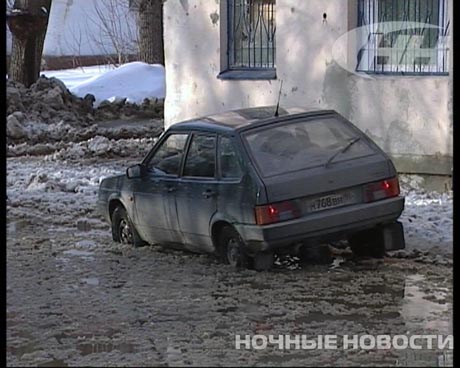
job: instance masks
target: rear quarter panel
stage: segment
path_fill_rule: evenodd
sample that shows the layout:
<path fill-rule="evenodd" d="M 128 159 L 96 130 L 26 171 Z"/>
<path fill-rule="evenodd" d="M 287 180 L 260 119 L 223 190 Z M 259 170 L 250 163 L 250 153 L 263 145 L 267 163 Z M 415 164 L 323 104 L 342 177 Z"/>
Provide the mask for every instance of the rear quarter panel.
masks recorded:
<path fill-rule="evenodd" d="M 245 151 L 240 137 L 237 133 L 234 138 L 234 142 L 241 156 L 244 176 L 240 179 L 219 180 L 219 192 L 217 204 L 217 210 L 210 223 L 210 233 L 212 233 L 212 228 L 216 222 L 223 221 L 231 224 L 236 228 L 242 224 L 255 224 L 255 219 L 254 208 L 256 204 L 266 201 L 266 193 L 264 185 Z"/>

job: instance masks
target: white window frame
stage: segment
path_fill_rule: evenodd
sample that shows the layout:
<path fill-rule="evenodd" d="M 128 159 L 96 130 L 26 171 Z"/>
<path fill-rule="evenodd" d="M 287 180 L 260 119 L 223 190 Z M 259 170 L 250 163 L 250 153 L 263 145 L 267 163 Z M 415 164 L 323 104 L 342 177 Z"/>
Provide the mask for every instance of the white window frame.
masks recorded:
<path fill-rule="evenodd" d="M 407 55 L 405 49 L 417 50 L 422 42 L 424 36 L 412 35 L 407 36 L 403 35 L 398 36 L 397 42 L 405 48 L 402 54 L 394 53 L 395 48 L 384 48 L 378 47 L 384 34 L 378 32 L 377 22 L 372 21 L 379 18 L 378 0 L 364 0 L 364 20 L 365 26 L 361 25 L 361 38 L 360 42 L 362 53 L 357 65 L 356 70 L 360 72 L 386 74 L 431 74 L 447 74 L 448 68 L 448 28 L 449 24 L 447 6 L 447 0 L 438 0 L 439 17 L 438 24 L 445 26 L 444 34 L 439 36 L 436 46 L 430 51 L 423 51 L 426 49 L 420 49 L 420 53 L 412 57 L 421 57 L 426 55 L 435 59 L 437 63 L 432 63 L 420 65 L 414 65 L 410 63 L 393 63 L 377 64 L 378 56 L 385 55 L 392 49 L 392 55 L 396 59 L 401 55 Z"/>
<path fill-rule="evenodd" d="M 276 24 L 276 1 L 273 0 L 273 4 L 265 3 L 261 0 L 254 0 L 253 4 L 250 0 L 243 0 L 242 4 L 237 8 L 244 13 L 239 15 L 238 21 L 241 22 L 243 18 L 247 18 L 252 19 L 252 13 L 256 10 L 250 6 L 257 6 L 259 11 L 269 14 L 271 8 L 273 19 L 266 19 L 274 24 L 267 28 L 262 22 L 260 18 L 254 20 L 255 24 L 251 24 L 241 25 L 246 29 L 248 40 L 248 44 L 240 47 L 240 51 L 249 55 L 253 55 L 257 58 L 251 61 L 250 57 L 246 63 L 241 60 L 238 61 L 234 59 L 235 47 L 237 43 L 236 36 L 233 32 L 235 31 L 234 26 L 236 19 L 233 19 L 234 14 L 230 10 L 236 11 L 236 2 L 241 0 L 228 0 L 229 7 L 228 16 L 229 14 L 228 45 L 228 63 L 229 69 L 276 69 L 276 44 L 275 40 Z M 264 28 L 267 33 L 264 37 L 268 37 L 263 44 L 258 44 L 259 39 L 262 35 L 252 30 L 252 26 Z M 265 47 L 267 54 L 267 59 L 272 62 L 263 63 L 264 59 L 258 59 L 261 53 L 255 50 L 262 48 L 265 43 L 273 47 Z M 270 42 L 268 31 L 273 28 L 273 38 Z M 245 5 L 244 9 L 241 5 Z M 256 4 L 260 2 L 263 4 Z"/>

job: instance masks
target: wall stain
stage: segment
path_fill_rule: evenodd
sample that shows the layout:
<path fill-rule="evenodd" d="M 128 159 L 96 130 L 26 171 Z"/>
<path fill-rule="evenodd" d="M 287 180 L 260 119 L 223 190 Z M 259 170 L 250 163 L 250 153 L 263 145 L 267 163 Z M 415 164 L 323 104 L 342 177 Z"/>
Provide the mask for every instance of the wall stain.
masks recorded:
<path fill-rule="evenodd" d="M 350 120 L 353 112 L 352 99 L 353 92 L 355 88 L 355 81 L 351 78 L 349 73 L 334 62 L 328 63 L 325 74 L 323 84 L 323 90 L 321 100 L 329 107 L 335 110 Z"/>
<path fill-rule="evenodd" d="M 189 6 L 188 1 L 189 0 L 180 0 L 180 3 L 182 7 L 187 13 L 188 16 L 188 14 Z"/>
<path fill-rule="evenodd" d="M 63 17 L 64 21 L 65 21 L 67 17 L 70 10 L 70 8 L 73 4 L 73 0 L 67 0 L 66 2 L 66 6 L 65 8 Z"/>
<path fill-rule="evenodd" d="M 422 155 L 427 153 L 423 145 L 414 138 L 409 125 L 406 121 L 399 120 L 395 120 L 390 123 L 383 146 L 384 150 L 393 154 L 404 154 L 414 152 L 418 152 Z M 409 148 L 411 152 L 407 152 Z"/>
<path fill-rule="evenodd" d="M 219 17 L 218 13 L 216 12 L 210 14 L 211 22 L 212 20 L 213 25 L 216 25 L 218 23 Z"/>

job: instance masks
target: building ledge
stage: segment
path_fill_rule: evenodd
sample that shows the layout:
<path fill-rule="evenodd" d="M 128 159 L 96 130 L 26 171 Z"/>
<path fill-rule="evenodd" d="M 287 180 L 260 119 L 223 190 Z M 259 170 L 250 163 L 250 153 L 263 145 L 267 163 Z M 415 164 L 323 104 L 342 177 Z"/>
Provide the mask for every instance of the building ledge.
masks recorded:
<path fill-rule="evenodd" d="M 220 73 L 216 78 L 223 80 L 273 80 L 277 78 L 276 73 L 276 69 L 273 68 L 269 69 L 250 69 L 226 70 Z"/>
<path fill-rule="evenodd" d="M 452 176 L 453 170 L 453 160 L 452 155 L 421 155 L 399 154 L 389 154 L 396 168 L 399 173 L 414 174 L 439 175 L 444 176 Z"/>

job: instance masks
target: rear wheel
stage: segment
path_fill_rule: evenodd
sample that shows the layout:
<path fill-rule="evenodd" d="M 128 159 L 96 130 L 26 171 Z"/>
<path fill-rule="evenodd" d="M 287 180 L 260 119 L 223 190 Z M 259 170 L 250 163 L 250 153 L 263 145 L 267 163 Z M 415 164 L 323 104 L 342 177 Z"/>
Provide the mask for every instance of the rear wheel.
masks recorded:
<path fill-rule="evenodd" d="M 136 247 L 141 246 L 146 244 L 140 237 L 129 218 L 125 210 L 122 206 L 118 206 L 114 211 L 112 215 L 112 237 L 114 241 L 124 244 L 128 244 L 133 245 Z"/>
<path fill-rule="evenodd" d="M 361 257 L 383 258 L 385 254 L 385 247 L 381 233 L 383 229 L 377 228 L 365 230 L 355 234 L 349 237 L 348 241 L 351 249 L 356 256 Z"/>
<path fill-rule="evenodd" d="M 250 257 L 246 253 L 244 247 L 244 243 L 237 231 L 231 227 L 227 226 L 222 229 L 219 239 L 219 249 L 220 257 L 224 264 L 228 264 L 235 268 L 248 268 L 250 264 Z"/>
<path fill-rule="evenodd" d="M 329 264 L 333 261 L 333 257 L 331 252 L 328 246 L 324 244 L 306 244 L 299 248 L 298 254 L 301 264 Z"/>

